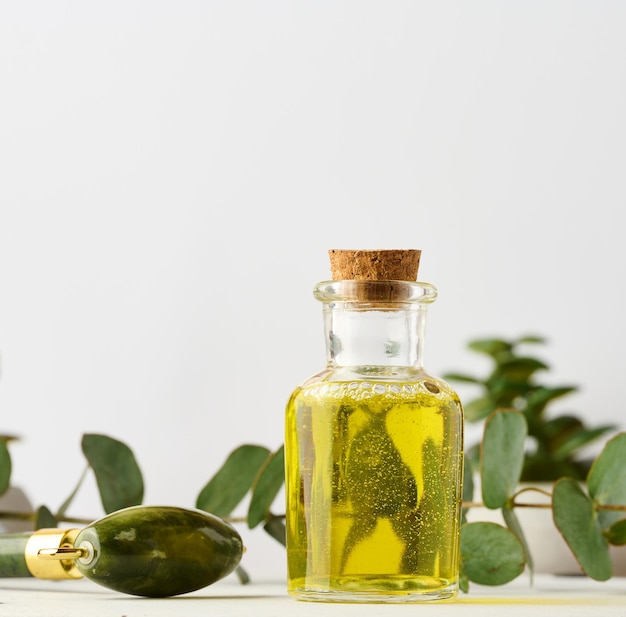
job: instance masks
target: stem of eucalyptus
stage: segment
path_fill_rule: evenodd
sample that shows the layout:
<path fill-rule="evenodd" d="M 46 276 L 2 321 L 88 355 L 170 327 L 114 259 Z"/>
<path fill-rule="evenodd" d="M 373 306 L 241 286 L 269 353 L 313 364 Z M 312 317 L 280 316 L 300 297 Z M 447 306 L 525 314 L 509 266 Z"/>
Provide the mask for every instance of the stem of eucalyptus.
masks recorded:
<path fill-rule="evenodd" d="M 20 512 L 4 511 L 0 511 L 0 519 L 17 520 L 34 521 L 35 517 L 35 512 Z"/>
<path fill-rule="evenodd" d="M 27 512 L 5 511 L 0 511 L 0 520 L 18 520 L 31 522 L 35 521 L 37 514 L 36 512 Z M 63 516 L 61 520 L 68 523 L 74 523 L 87 525 L 94 521 L 92 519 L 87 519 L 80 517 Z"/>

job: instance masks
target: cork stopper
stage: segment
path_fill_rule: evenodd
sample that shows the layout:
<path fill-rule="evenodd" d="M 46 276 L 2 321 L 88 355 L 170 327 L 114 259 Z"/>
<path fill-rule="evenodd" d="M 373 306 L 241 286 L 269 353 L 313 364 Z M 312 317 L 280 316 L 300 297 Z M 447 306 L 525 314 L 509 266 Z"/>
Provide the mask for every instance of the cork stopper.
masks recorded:
<path fill-rule="evenodd" d="M 372 280 L 389 281 L 398 280 L 415 282 L 417 279 L 421 250 L 408 249 L 410 250 L 328 250 L 331 264 L 331 273 L 333 280 Z"/>

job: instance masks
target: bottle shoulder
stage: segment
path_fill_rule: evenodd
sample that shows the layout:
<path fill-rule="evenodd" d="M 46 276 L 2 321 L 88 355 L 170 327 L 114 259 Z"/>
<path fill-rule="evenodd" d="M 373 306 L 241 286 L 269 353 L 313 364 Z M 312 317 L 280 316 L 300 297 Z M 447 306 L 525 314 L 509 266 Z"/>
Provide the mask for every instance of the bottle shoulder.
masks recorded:
<path fill-rule="evenodd" d="M 408 367 L 401 366 L 397 367 L 391 366 L 344 366 L 328 368 L 312 375 L 299 384 L 300 388 L 320 383 L 331 383 L 355 381 L 359 382 L 363 381 L 408 383 L 429 380 L 447 390 L 454 391 L 451 385 L 444 380 L 429 373 L 422 368 Z"/>
<path fill-rule="evenodd" d="M 304 392 L 332 392 L 336 394 L 341 391 L 367 391 L 371 389 L 375 393 L 386 393 L 402 392 L 406 394 L 420 392 L 444 397 L 454 404 L 461 405 L 459 397 L 455 390 L 444 380 L 433 376 L 422 368 L 406 367 L 340 367 L 328 368 L 311 376 L 299 385 L 292 394 L 292 398 Z"/>

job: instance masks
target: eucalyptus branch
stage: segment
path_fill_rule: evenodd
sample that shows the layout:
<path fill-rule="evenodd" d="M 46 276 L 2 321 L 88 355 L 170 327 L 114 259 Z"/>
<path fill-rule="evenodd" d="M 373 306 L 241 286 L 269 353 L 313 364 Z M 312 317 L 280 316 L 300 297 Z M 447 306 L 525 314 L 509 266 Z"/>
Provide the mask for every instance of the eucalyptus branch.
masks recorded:
<path fill-rule="evenodd" d="M 16 511 L 0 511 L 0 520 L 11 520 L 31 522 L 34 523 L 37 517 L 37 512 L 31 511 L 32 512 Z M 94 519 L 89 519 L 81 517 L 62 516 L 59 520 L 60 521 L 68 523 L 73 523 L 85 525 L 92 523 Z"/>
<path fill-rule="evenodd" d="M 59 509 L 55 515 L 56 518 L 60 520 L 65 520 L 65 514 L 71 503 L 75 497 L 83 483 L 85 479 L 90 468 L 90 466 L 86 465 L 80 477 L 76 486 L 68 497 L 59 508 Z"/>
<path fill-rule="evenodd" d="M 528 486 L 530 487 L 525 487 L 516 492 L 513 497 L 515 498 L 526 492 L 533 492 L 542 494 L 547 497 L 551 498 L 552 494 L 550 491 L 534 486 Z"/>
<path fill-rule="evenodd" d="M 621 511 L 626 512 L 626 505 L 612 504 L 597 504 L 597 509 L 599 510 L 612 511 L 616 511 L 620 512 Z"/>
<path fill-rule="evenodd" d="M 528 508 L 549 509 L 553 508 L 551 503 L 523 503 L 513 501 L 513 508 Z"/>
<path fill-rule="evenodd" d="M 223 520 L 231 524 L 240 524 L 249 522 L 247 516 L 223 516 Z M 265 520 L 268 522 L 275 520 L 283 520 L 286 518 L 286 514 L 278 514 L 268 513 Z"/>
<path fill-rule="evenodd" d="M 35 519 L 36 513 L 32 512 L 26 512 L 4 511 L 0 511 L 0 520 L 11 520 L 34 521 Z"/>
<path fill-rule="evenodd" d="M 533 571 L 533 562 L 514 510 L 518 508 L 552 509 L 554 523 L 587 575 L 596 580 L 605 580 L 611 576 L 608 546 L 626 545 L 626 490 L 623 485 L 622 470 L 626 464 L 626 433 L 620 433 L 611 439 L 597 458 L 585 482 L 564 476 L 554 481 L 551 491 L 532 485 L 519 488 L 519 470 L 514 462 L 520 459 L 527 432 L 526 422 L 520 422 L 519 412 L 496 411 L 490 416 L 482 440 L 481 485 L 489 489 L 482 500 L 468 491 L 462 503 L 463 509 L 486 508 L 485 499 L 490 509 L 502 511 L 505 526 L 487 522 L 471 522 L 463 526 L 460 549 L 465 592 L 469 581 L 500 585 L 512 580 L 526 567 Z M 286 544 L 285 513 L 275 514 L 270 510 L 285 480 L 283 446 L 273 452 L 263 446 L 245 444 L 235 449 L 198 495 L 195 507 L 220 517 L 228 523 L 247 525 L 251 531 L 258 526 L 282 545 Z M 104 435 L 86 434 L 81 442 L 87 463 L 75 487 L 55 515 L 50 512 L 48 518 L 42 517 L 45 505 L 33 512 L 0 510 L 0 521 L 10 519 L 29 523 L 33 527 L 64 523 L 84 526 L 93 523 L 92 519 L 64 515 L 91 469 L 96 479 L 104 511 L 109 513 L 143 503 L 143 478 L 132 451 L 123 443 Z M 232 515 L 247 496 L 249 501 L 246 514 Z M 520 495 L 533 491 L 537 498 L 521 504 Z M 239 565 L 237 575 L 243 584 L 250 578 Z M 10 466 L 8 450 L 5 454 L 5 475 Z M 503 454 L 501 443 L 514 444 Z M 612 512 L 612 515 L 598 517 L 597 512 Z M 579 529 L 591 529 L 589 534 L 580 534 Z M 510 450 L 515 447 L 519 450 L 514 457 Z"/>
<path fill-rule="evenodd" d="M 514 508 L 526 508 L 549 509 L 553 508 L 551 503 L 522 503 L 514 501 L 512 504 Z M 626 512 L 626 505 L 616 504 L 596 504 L 597 510 L 609 511 Z M 482 508 L 486 507 L 484 503 L 472 501 L 462 501 L 462 508 Z"/>

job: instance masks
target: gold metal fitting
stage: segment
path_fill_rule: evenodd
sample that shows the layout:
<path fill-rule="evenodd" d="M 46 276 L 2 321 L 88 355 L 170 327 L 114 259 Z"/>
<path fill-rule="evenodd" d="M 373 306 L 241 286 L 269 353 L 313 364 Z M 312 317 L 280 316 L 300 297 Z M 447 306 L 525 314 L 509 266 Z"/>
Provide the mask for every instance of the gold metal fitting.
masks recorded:
<path fill-rule="evenodd" d="M 25 559 L 27 567 L 33 577 L 44 579 L 75 579 L 82 578 L 82 575 L 75 566 L 74 560 L 85 555 L 84 549 L 74 547 L 74 542 L 80 531 L 79 529 L 39 529 L 33 533 L 26 543 L 25 550 Z"/>

